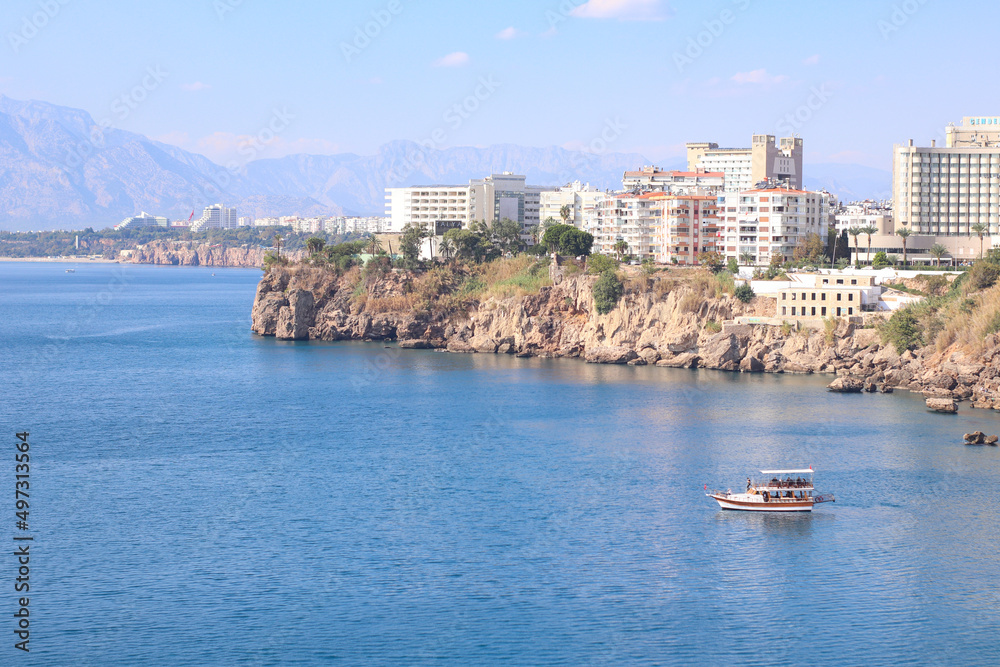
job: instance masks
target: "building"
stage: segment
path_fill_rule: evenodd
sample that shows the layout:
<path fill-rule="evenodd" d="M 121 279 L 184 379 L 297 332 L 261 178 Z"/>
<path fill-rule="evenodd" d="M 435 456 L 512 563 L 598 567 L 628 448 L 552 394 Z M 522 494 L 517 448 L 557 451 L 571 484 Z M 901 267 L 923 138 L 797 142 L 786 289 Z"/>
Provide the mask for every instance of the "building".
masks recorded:
<path fill-rule="evenodd" d="M 127 218 L 113 228 L 116 230 L 154 227 L 159 227 L 166 228 L 170 226 L 170 221 L 165 217 L 153 216 L 143 212 L 140 215 Z"/>
<path fill-rule="evenodd" d="M 254 226 L 254 219 L 251 217 L 242 217 L 242 216 L 238 218 L 238 227 L 250 227 Z"/>
<path fill-rule="evenodd" d="M 912 139 L 906 146 L 895 144 L 893 158 L 893 204 L 896 228 L 907 226 L 916 233 L 942 237 L 975 235 L 973 227 L 980 223 L 987 226 L 991 235 L 1000 233 L 1000 123 L 996 117 L 972 117 L 964 119 L 962 127 L 950 126 L 946 129 L 946 146 L 939 148 L 933 140 L 930 147 L 915 147 Z"/>
<path fill-rule="evenodd" d="M 469 185 L 457 186 L 438 185 L 440 186 L 421 186 L 405 188 L 386 188 L 386 215 L 390 218 L 389 231 L 399 233 L 408 225 L 419 226 L 427 226 L 441 221 L 457 223 L 460 227 L 466 227 L 471 220 L 470 205 L 470 189 Z"/>
<path fill-rule="evenodd" d="M 867 200 L 860 202 L 852 202 L 848 204 L 838 206 L 833 212 L 835 220 L 835 228 L 838 234 L 846 232 L 852 228 L 862 228 L 870 226 L 876 227 L 880 234 L 892 234 L 894 230 L 894 222 L 891 202 L 878 202 Z"/>
<path fill-rule="evenodd" d="M 835 197 L 828 192 L 814 192 L 775 187 L 765 187 L 720 197 L 721 206 L 718 216 L 724 220 L 720 226 L 721 241 L 718 246 L 719 252 L 742 263 L 748 258 L 753 265 L 768 265 L 776 255 L 782 263 L 791 261 L 796 247 L 805 243 L 810 234 L 816 234 L 825 244 Z"/>
<path fill-rule="evenodd" d="M 876 285 L 874 276 L 831 274 L 809 276 L 814 280 L 812 285 L 805 283 L 792 285 L 779 291 L 777 295 L 777 318 L 786 318 L 792 321 L 833 317 L 848 317 L 878 309 L 882 288 Z"/>
<path fill-rule="evenodd" d="M 774 135 L 753 135 L 751 148 L 720 148 L 716 143 L 688 143 L 688 172 L 722 172 L 725 176 L 725 192 L 734 193 L 749 190 L 759 183 L 771 180 L 784 182 L 792 190 L 802 189 L 803 155 L 803 139 L 796 137 L 782 138 L 778 144 Z"/>
<path fill-rule="evenodd" d="M 685 265 L 696 265 L 701 252 L 716 251 L 719 231 L 719 219 L 718 215 L 719 203 L 718 197 L 713 195 L 665 195 L 662 199 L 662 218 L 656 232 L 657 261 L 661 263 L 671 263 Z"/>
<path fill-rule="evenodd" d="M 386 188 L 386 212 L 391 221 L 391 231 L 400 232 L 407 224 L 426 226 L 439 222 L 465 227 L 472 221 L 484 221 L 488 223 L 507 218 L 520 224 L 527 240 L 529 228 L 540 223 L 541 194 L 555 188 L 526 185 L 526 177 L 506 172 L 481 179 L 473 180 L 467 185 L 416 186 L 405 188 Z"/>
<path fill-rule="evenodd" d="M 666 192 L 674 194 L 688 194 L 695 191 L 707 193 L 718 193 L 724 191 L 725 179 L 725 174 L 721 172 L 687 171 L 664 171 L 654 166 L 647 166 L 638 171 L 628 171 L 623 174 L 623 190 L 627 192 Z"/>
<path fill-rule="evenodd" d="M 238 227 L 238 217 L 236 209 L 226 207 L 222 204 L 217 204 L 205 208 L 201 217 L 191 223 L 191 230 L 196 232 L 205 229 L 230 229 Z"/>
<path fill-rule="evenodd" d="M 659 193 L 648 193 L 644 194 L 608 194 L 596 201 L 593 210 L 589 212 L 589 218 L 586 230 L 595 237 L 593 251 L 608 255 L 616 254 L 615 245 L 622 241 L 628 244 L 627 254 L 635 255 L 639 260 L 651 259 L 655 261 L 662 251 L 657 238 L 662 219 L 664 194 Z"/>
<path fill-rule="evenodd" d="M 563 206 L 568 206 L 570 215 L 566 222 L 579 228 L 584 228 L 584 214 L 588 208 L 592 209 L 596 201 L 604 196 L 603 192 L 588 185 L 583 185 L 579 180 L 575 182 L 554 190 L 540 192 L 539 220 L 543 222 L 551 218 L 557 222 L 564 222 L 561 214 Z"/>

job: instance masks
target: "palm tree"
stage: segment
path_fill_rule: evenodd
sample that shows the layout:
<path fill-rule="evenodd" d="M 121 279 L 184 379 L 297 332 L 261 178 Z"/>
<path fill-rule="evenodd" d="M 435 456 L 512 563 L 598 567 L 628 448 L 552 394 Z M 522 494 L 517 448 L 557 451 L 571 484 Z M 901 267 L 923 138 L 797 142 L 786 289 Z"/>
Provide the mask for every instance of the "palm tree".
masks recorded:
<path fill-rule="evenodd" d="M 748 251 L 743 251 L 740 255 L 740 262 L 745 266 L 753 266 L 756 260 L 755 256 L 752 252 Z"/>
<path fill-rule="evenodd" d="M 450 260 L 454 253 L 455 246 L 449 238 L 444 238 L 439 245 L 439 250 L 441 254 L 446 260 Z"/>
<path fill-rule="evenodd" d="M 322 251 L 325 245 L 325 241 L 319 237 L 310 237 L 306 242 L 306 246 L 308 251 L 310 255 L 314 255 Z"/>
<path fill-rule="evenodd" d="M 855 226 L 847 230 L 848 234 L 854 238 L 855 246 L 855 255 L 859 254 L 858 253 L 859 245 L 859 236 L 863 233 L 863 228 Z"/>
<path fill-rule="evenodd" d="M 981 247 L 980 259 L 983 259 L 984 255 L 984 237 L 989 231 L 989 226 L 986 224 L 981 222 L 977 222 L 970 227 L 971 232 L 975 232 L 979 236 Z"/>
<path fill-rule="evenodd" d="M 619 260 L 622 260 L 624 256 L 628 251 L 630 245 L 624 240 L 619 240 L 614 244 L 613 249 L 618 257 Z"/>
<path fill-rule="evenodd" d="M 903 267 L 905 268 L 907 264 L 907 239 L 911 236 L 912 232 L 908 227 L 902 227 L 896 230 L 895 234 L 901 238 L 903 249 Z"/>
<path fill-rule="evenodd" d="M 280 257 L 282 242 L 283 240 L 280 233 L 275 233 L 274 238 L 274 243 L 278 256 Z"/>
<path fill-rule="evenodd" d="M 940 244 L 935 244 L 929 249 L 929 253 L 936 258 L 936 266 L 941 267 L 941 260 L 944 255 L 948 254 L 948 251 L 946 247 Z"/>
<path fill-rule="evenodd" d="M 871 265 L 871 249 L 872 235 L 878 232 L 878 227 L 874 225 L 870 224 L 861 228 L 861 233 L 866 234 L 868 242 L 867 261 Z"/>
<path fill-rule="evenodd" d="M 372 235 L 367 245 L 367 249 L 370 255 L 374 256 L 383 253 L 383 248 L 381 242 L 376 235 Z"/>
<path fill-rule="evenodd" d="M 568 221 L 572 213 L 572 208 L 568 205 L 563 205 L 560 210 L 560 215 L 563 221 L 563 224 L 568 224 Z"/>

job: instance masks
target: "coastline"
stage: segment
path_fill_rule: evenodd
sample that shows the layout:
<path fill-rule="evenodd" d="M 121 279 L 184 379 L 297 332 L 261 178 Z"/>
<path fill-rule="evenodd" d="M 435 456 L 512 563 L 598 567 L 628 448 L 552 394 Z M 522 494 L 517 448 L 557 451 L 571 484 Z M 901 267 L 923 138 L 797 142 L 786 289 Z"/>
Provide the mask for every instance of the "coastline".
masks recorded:
<path fill-rule="evenodd" d="M 67 263 L 90 264 L 119 264 L 124 263 L 119 260 L 115 259 L 88 257 L 0 257 L 0 262 L 5 262 L 12 263 L 19 262 L 42 263 Z"/>

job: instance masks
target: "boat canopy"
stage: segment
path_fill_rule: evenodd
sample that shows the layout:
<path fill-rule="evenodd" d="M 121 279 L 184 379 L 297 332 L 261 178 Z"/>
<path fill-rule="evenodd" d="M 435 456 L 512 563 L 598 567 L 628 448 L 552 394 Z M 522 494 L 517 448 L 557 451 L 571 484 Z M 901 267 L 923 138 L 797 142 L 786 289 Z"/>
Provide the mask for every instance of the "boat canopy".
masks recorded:
<path fill-rule="evenodd" d="M 815 472 L 811 469 L 799 470 L 761 470 L 760 473 L 767 475 L 775 475 L 798 474 L 812 474 Z"/>

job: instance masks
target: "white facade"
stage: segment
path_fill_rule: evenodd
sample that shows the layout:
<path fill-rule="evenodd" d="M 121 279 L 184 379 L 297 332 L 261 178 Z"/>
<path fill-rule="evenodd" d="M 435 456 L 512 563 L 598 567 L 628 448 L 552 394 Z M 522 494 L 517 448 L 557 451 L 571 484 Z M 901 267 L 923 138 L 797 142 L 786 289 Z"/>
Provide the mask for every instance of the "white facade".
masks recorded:
<path fill-rule="evenodd" d="M 386 212 L 390 222 L 388 231 L 400 233 L 407 224 L 428 227 L 438 222 L 444 221 L 457 223 L 461 227 L 466 227 L 470 221 L 470 186 L 421 186 L 405 188 L 386 188 Z"/>
<path fill-rule="evenodd" d="M 720 252 L 741 262 L 744 254 L 752 256 L 754 265 L 767 265 L 776 254 L 783 262 L 792 260 L 794 250 L 811 234 L 817 234 L 825 245 L 833 207 L 836 201 L 835 196 L 825 192 L 813 192 L 780 188 L 765 188 L 722 196 L 718 216 L 723 219 L 720 234 L 722 238 L 718 246 Z"/>
<path fill-rule="evenodd" d="M 592 251 L 607 255 L 615 255 L 615 245 L 620 241 L 625 241 L 628 245 L 627 254 L 635 255 L 640 260 L 648 259 L 657 260 L 661 254 L 659 232 L 664 206 L 662 195 L 650 194 L 639 195 L 621 194 L 605 195 L 596 202 L 588 223 L 588 231 L 596 238 Z"/>
<path fill-rule="evenodd" d="M 950 127 L 949 140 L 959 144 L 954 147 L 937 147 L 935 141 L 930 148 L 915 147 L 911 139 L 908 146 L 894 145 L 893 170 L 894 174 L 893 201 L 896 227 L 909 226 L 915 233 L 938 236 L 957 236 L 974 234 L 973 225 L 980 223 L 987 225 L 991 236 L 1000 233 L 1000 145 L 993 141 L 983 140 L 975 144 L 969 138 L 975 133 L 969 132 L 959 133 Z"/>
<path fill-rule="evenodd" d="M 128 228 L 153 227 L 160 227 L 165 228 L 169 227 L 169 221 L 166 217 L 154 216 L 143 212 L 139 215 L 124 219 L 121 223 L 114 227 L 115 231 Z"/>
<path fill-rule="evenodd" d="M 750 148 L 721 148 L 715 143 L 687 143 L 688 161 L 688 171 L 721 172 L 725 174 L 725 192 L 732 193 L 747 191 L 761 183 L 770 180 L 781 181 L 791 189 L 802 189 L 803 153 L 803 139 L 796 137 L 788 137 L 778 140 L 773 135 L 753 135 Z"/>
<path fill-rule="evenodd" d="M 697 171 L 693 172 L 675 171 L 663 171 L 654 166 L 647 166 L 638 171 L 628 171 L 623 174 L 623 190 L 627 192 L 662 192 L 679 195 L 694 194 L 717 194 L 723 191 L 725 184 L 725 175 L 722 171 L 716 172 Z"/>
<path fill-rule="evenodd" d="M 854 227 L 866 227 L 870 225 L 874 226 L 878 229 L 880 234 L 893 234 L 893 217 L 891 203 L 866 201 L 864 202 L 853 202 L 839 207 L 834 211 L 835 225 L 838 234 L 845 232 Z"/>
<path fill-rule="evenodd" d="M 238 227 L 238 216 L 235 208 L 228 208 L 221 204 L 217 204 L 205 208 L 202 215 L 199 219 L 192 222 L 191 227 L 191 231 L 200 231 L 203 229 L 230 229 Z"/>
<path fill-rule="evenodd" d="M 577 181 L 556 190 L 540 192 L 540 201 L 539 218 L 542 223 L 550 218 L 559 223 L 563 222 L 561 214 L 563 206 L 568 206 L 570 210 L 570 216 L 566 223 L 580 228 L 584 227 L 584 213 L 588 206 L 592 208 L 597 199 L 604 195 L 600 190 Z"/>

